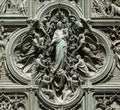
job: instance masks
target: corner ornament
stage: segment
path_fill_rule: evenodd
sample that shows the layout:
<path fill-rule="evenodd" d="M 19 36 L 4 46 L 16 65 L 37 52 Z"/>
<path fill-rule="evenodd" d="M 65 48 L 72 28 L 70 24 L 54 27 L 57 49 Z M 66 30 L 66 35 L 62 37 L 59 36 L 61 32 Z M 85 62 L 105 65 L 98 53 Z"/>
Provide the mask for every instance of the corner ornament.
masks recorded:
<path fill-rule="evenodd" d="M 112 28 L 110 27 L 108 27 L 109 32 L 110 34 L 109 35 L 111 42 L 111 49 L 112 49 L 114 53 L 114 57 L 116 61 L 116 65 L 119 70 L 120 70 L 120 36 L 119 29 L 120 31 L 120 26 L 116 26 L 118 27 L 113 26 Z"/>
<path fill-rule="evenodd" d="M 39 96 L 43 99 L 47 100 L 49 105 L 53 104 L 58 105 L 65 105 L 72 103 L 81 98 L 82 90 L 80 84 L 80 78 L 94 79 L 98 77 L 103 78 L 107 74 L 110 69 L 112 64 L 108 62 L 112 59 L 109 47 L 109 43 L 106 42 L 106 38 L 104 34 L 100 32 L 90 28 L 88 24 L 84 19 L 80 18 L 79 19 L 67 10 L 59 8 L 52 10 L 48 15 L 44 15 L 40 22 L 39 20 L 36 20 L 31 27 L 20 30 L 13 34 L 12 39 L 11 37 L 10 42 L 7 46 L 6 54 L 9 53 L 7 56 L 7 61 L 9 69 L 16 75 L 13 76 L 17 77 L 19 76 L 23 79 L 37 79 L 39 88 Z M 10 64 L 11 62 L 12 60 L 12 64 Z"/>

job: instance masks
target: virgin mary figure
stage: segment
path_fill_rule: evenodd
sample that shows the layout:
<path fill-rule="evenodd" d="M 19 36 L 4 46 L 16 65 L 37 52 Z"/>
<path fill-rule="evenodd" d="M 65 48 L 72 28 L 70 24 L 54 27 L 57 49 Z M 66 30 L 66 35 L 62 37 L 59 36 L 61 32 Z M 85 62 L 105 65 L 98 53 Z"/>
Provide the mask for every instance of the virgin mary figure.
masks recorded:
<path fill-rule="evenodd" d="M 67 51 L 67 43 L 66 38 L 68 37 L 68 33 L 67 29 L 63 28 L 63 25 L 61 21 L 60 20 L 57 24 L 57 28 L 55 32 L 54 33 L 52 40 L 51 45 L 54 44 L 56 44 L 56 50 L 55 59 L 55 63 L 54 70 L 56 70 L 58 68 L 62 68 L 64 65 L 64 63 Z"/>

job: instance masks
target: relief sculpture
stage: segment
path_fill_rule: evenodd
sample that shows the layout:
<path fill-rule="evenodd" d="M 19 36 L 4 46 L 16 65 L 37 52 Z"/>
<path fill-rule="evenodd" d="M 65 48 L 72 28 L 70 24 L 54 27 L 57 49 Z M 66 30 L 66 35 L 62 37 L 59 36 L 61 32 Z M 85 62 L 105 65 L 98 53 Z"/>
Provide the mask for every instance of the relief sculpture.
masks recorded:
<path fill-rule="evenodd" d="M 11 0 L 1 0 L 0 3 L 0 14 L 6 14 L 4 13 L 11 14 L 15 14 L 26 15 L 27 14 L 26 11 L 27 11 L 26 6 L 26 1 L 28 0 L 15 0 L 17 1 Z"/>
<path fill-rule="evenodd" d="M 53 73 L 53 74 L 59 70 L 60 69 L 66 70 L 66 69 L 70 72 L 71 69 L 76 69 L 78 72 L 78 67 L 81 72 L 84 71 L 84 72 L 83 76 L 87 77 L 91 77 L 92 75 L 91 74 L 95 73 L 102 67 L 105 62 L 105 56 L 104 47 L 103 45 L 99 43 L 98 39 L 93 35 L 91 30 L 86 22 L 82 19 L 80 20 L 82 21 L 78 21 L 75 16 L 69 16 L 69 19 L 65 14 L 65 13 L 60 10 L 57 11 L 59 12 L 56 12 L 55 16 L 45 16 L 42 21 L 42 23 L 39 23 L 39 21 L 36 21 L 26 34 L 22 37 L 21 41 L 15 47 L 16 59 L 16 63 L 18 67 L 18 68 L 22 69 L 26 73 L 35 70 L 39 73 L 43 73 L 43 71 L 48 71 L 48 73 Z M 86 67 L 82 71 L 82 67 L 80 70 L 80 66 Z M 85 74 L 88 73 L 92 73 L 88 75 Z M 39 66 L 37 71 L 37 66 Z M 35 67 L 33 68 L 30 67 Z"/>
<path fill-rule="evenodd" d="M 120 69 L 120 34 L 119 36 L 120 33 L 119 32 L 120 26 L 114 27 L 116 26 L 112 27 L 108 27 L 109 32 L 110 30 L 110 35 L 109 36 L 112 43 L 111 48 L 113 51 L 115 55 L 116 62 L 116 66 Z"/>
<path fill-rule="evenodd" d="M 118 0 L 93 0 L 92 5 L 92 17 L 114 17 L 112 16 L 116 17 L 119 17 L 120 15 L 120 2 L 119 4 Z"/>
<path fill-rule="evenodd" d="M 30 98 L 31 102 L 33 96 L 37 102 L 34 103 L 36 106 L 38 101 L 39 106 L 38 108 L 44 109 L 45 104 L 46 108 L 60 110 L 74 109 L 78 109 L 78 105 L 81 110 L 84 104 L 83 100 L 85 100 L 84 96 L 84 92 L 86 91 L 90 92 L 92 85 L 99 83 L 104 79 L 106 79 L 111 73 L 113 69 L 111 69 L 114 65 L 113 53 L 109 46 L 111 44 L 117 60 L 120 60 L 119 51 L 118 47 L 113 43 L 109 41 L 107 36 L 101 31 L 97 29 L 92 28 L 91 24 L 82 16 L 81 10 L 77 10 L 78 7 L 74 5 L 70 5 L 74 1 L 72 0 L 66 0 L 65 2 L 53 3 L 47 2 L 51 0 L 40 0 L 41 5 L 46 4 L 41 8 L 37 14 L 34 19 L 29 19 L 31 20 L 26 22 L 29 23 L 28 27 L 21 26 L 22 29 L 17 29 L 13 32 L 7 38 L 7 33 L 4 32 L 4 27 L 0 26 L 1 31 L 0 36 L 0 68 L 3 64 L 3 59 L 5 56 L 4 63 L 5 71 L 9 77 L 7 78 L 13 79 L 14 82 L 25 86 L 25 90 L 30 89 Z M 111 36 L 111 40 L 117 41 L 119 36 L 114 29 L 109 28 L 112 32 Z M 24 11 L 24 4 L 25 0 L 22 0 L 19 10 L 22 15 L 26 14 L 26 11 Z M 15 7 L 9 4 L 3 13 L 8 13 L 10 9 L 13 11 Z M 17 109 L 20 110 L 25 110 L 25 105 L 20 103 Z M 11 28 L 8 32 L 10 32 L 17 27 L 17 23 L 15 27 Z M 0 102 L 1 106 L 5 106 L 4 102 Z M 7 107 L 8 106 L 15 106 L 8 103 Z M 16 102 L 18 104 L 20 100 Z M 75 0 L 74 2 L 79 3 Z M 27 89 L 27 85 L 29 85 Z M 13 1 L 15 0 L 8 0 Z M 7 27 L 7 25 L 4 26 Z M 118 64 L 119 67 L 119 61 Z"/>
<path fill-rule="evenodd" d="M 116 26 L 119 24 L 120 8 L 120 0 L 52 0 L 0 0 L 0 23 L 1 21 L 0 30 L 0 110 L 71 110 L 120 110 L 119 78 L 120 60 L 120 26 Z M 92 9 L 91 17 L 98 17 L 98 19 L 91 18 L 91 21 L 89 18 L 89 13 Z M 87 10 L 91 7 L 87 7 L 91 3 L 92 5 L 91 10 Z M 102 17 L 111 19 L 102 19 L 99 21 L 97 20 Z M 115 23 L 114 27 L 110 26 Z M 115 68 L 115 63 L 116 65 L 119 68 Z M 114 90 L 114 93 L 111 91 Z"/>
<path fill-rule="evenodd" d="M 5 29 L 1 24 L 0 26 L 0 71 L 2 71 L 3 61 L 4 63 L 4 57 L 5 45 L 4 36 L 5 38 L 5 34 L 4 31 L 5 33 Z"/>
<path fill-rule="evenodd" d="M 102 94 L 100 97 L 99 95 L 95 97 L 96 101 L 97 102 L 94 110 L 119 110 L 120 108 L 120 103 L 119 105 L 120 99 L 119 94 L 111 94 L 113 95 L 107 94 Z"/>
<path fill-rule="evenodd" d="M 24 96 L 20 95 L 22 96 L 18 95 L 15 97 L 15 95 L 11 96 L 5 95 L 6 94 L 1 94 L 0 99 L 0 110 L 26 110 L 24 103 L 25 103 L 25 96 Z M 15 100 L 15 98 L 16 98 L 16 99 Z"/>
<path fill-rule="evenodd" d="M 61 8 L 58 8 L 53 10 L 47 15 L 43 16 L 41 22 L 38 20 L 35 21 L 29 30 L 25 33 L 21 37 L 16 43 L 14 46 L 14 57 L 15 63 L 17 67 L 20 71 L 26 75 L 31 78 L 37 78 L 38 80 L 39 90 L 39 94 L 40 94 L 46 99 L 56 104 L 65 104 L 70 102 L 75 98 L 81 94 L 82 92 L 80 88 L 80 79 L 81 77 L 86 78 L 92 78 L 93 76 L 97 76 L 98 73 L 106 62 L 106 54 L 105 49 L 103 44 L 99 42 L 99 40 L 93 33 L 90 27 L 87 22 L 83 19 L 81 18 L 78 20 L 76 16 L 72 15 L 69 11 L 66 10 Z"/>

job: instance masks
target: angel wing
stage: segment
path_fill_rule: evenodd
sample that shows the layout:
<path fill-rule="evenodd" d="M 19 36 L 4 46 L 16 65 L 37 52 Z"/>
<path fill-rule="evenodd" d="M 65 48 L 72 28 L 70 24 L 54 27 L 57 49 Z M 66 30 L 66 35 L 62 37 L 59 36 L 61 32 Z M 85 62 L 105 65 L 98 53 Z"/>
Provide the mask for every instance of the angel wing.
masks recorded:
<path fill-rule="evenodd" d="M 87 22 L 82 18 L 80 18 L 81 22 L 83 25 L 83 26 L 86 30 L 87 31 L 92 34 L 92 30 L 91 29 Z"/>
<path fill-rule="evenodd" d="M 19 44 L 16 45 L 16 47 L 22 46 L 23 45 L 29 42 L 32 42 L 32 38 L 34 37 L 34 32 L 35 30 L 38 34 L 39 32 L 40 31 L 41 33 L 40 28 L 39 30 L 40 25 L 38 20 L 34 22 L 34 23 L 30 28 L 24 35 L 21 39 Z"/>
<path fill-rule="evenodd" d="M 27 34 L 30 34 L 32 32 L 34 32 L 32 31 L 36 29 L 34 28 L 39 28 L 40 27 L 39 20 L 37 20 L 37 22 L 36 20 L 28 31 Z"/>
<path fill-rule="evenodd" d="M 31 64 L 34 58 L 34 55 L 32 55 L 29 57 L 28 58 L 25 63 L 23 67 L 22 66 L 23 70 L 28 64 Z"/>
<path fill-rule="evenodd" d="M 94 40 L 97 39 L 94 35 L 91 28 L 86 21 L 82 18 L 80 18 L 81 22 L 82 23 L 84 28 L 85 28 L 85 35 L 90 37 L 94 39 Z"/>
<path fill-rule="evenodd" d="M 96 72 L 96 67 L 94 63 L 93 62 L 90 57 L 86 56 L 84 56 L 84 61 L 85 61 L 88 68 L 93 71 Z"/>
<path fill-rule="evenodd" d="M 32 42 L 32 36 L 33 38 L 32 34 L 30 35 L 25 34 L 17 45 L 15 45 L 15 51 L 22 50 L 22 52 L 25 48 L 23 47 L 27 47 L 31 45 L 30 43 Z"/>
<path fill-rule="evenodd" d="M 30 29 L 29 28 L 28 34 L 33 32 L 33 30 L 37 33 L 41 34 L 39 35 L 46 37 L 44 36 L 49 36 L 44 28 L 42 24 L 39 23 L 39 20 L 37 20 L 37 22 L 36 20 Z"/>
<path fill-rule="evenodd" d="M 91 36 L 86 36 L 85 39 L 85 41 L 92 44 L 93 45 L 97 46 L 99 42 L 98 41 L 97 37 L 94 36 L 90 37 Z"/>

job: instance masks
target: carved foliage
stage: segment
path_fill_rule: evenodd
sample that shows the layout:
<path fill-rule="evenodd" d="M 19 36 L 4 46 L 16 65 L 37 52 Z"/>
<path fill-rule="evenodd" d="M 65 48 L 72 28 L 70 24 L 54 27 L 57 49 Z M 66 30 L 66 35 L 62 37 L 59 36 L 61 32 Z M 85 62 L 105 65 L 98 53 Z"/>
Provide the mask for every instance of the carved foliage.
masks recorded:
<path fill-rule="evenodd" d="M 116 63 L 117 66 L 120 70 L 120 32 L 119 34 L 120 27 L 118 26 L 116 27 L 108 27 L 109 33 L 110 35 L 109 36 L 112 43 L 111 48 L 113 51 L 115 55 Z"/>
<path fill-rule="evenodd" d="M 12 95 L 8 94 L 10 95 L 1 94 L 0 99 L 0 110 L 26 110 L 25 103 L 25 101 L 26 97 L 22 94 L 18 94 Z"/>
<path fill-rule="evenodd" d="M 0 71 L 2 71 L 3 63 L 4 63 L 5 53 L 5 48 L 7 36 L 7 33 L 5 33 L 5 28 L 4 27 L 0 25 Z"/>
<path fill-rule="evenodd" d="M 91 12 L 92 17 L 114 17 L 112 16 L 116 17 L 120 16 L 120 4 L 119 0 L 93 0 L 92 3 L 92 14 Z"/>
<path fill-rule="evenodd" d="M 101 95 L 96 95 L 95 97 L 96 103 L 95 110 L 119 110 L 120 108 L 120 99 L 119 95 L 115 94 L 116 95 L 112 94 L 99 94 Z"/>

